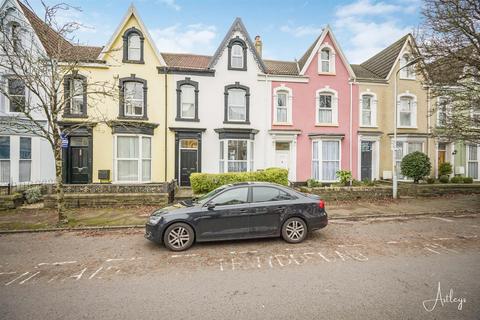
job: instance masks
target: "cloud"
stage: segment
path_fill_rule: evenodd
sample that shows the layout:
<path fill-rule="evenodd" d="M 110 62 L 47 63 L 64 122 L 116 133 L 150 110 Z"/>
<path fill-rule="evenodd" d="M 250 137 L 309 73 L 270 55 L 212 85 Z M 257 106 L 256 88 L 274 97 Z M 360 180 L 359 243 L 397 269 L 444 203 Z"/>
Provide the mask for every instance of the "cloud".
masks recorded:
<path fill-rule="evenodd" d="M 196 24 L 184 25 L 176 24 L 171 26 L 161 29 L 163 28 L 152 29 L 151 34 L 159 50 L 163 52 L 195 52 L 207 54 L 211 54 L 215 48 L 212 41 L 215 39 L 217 34 L 216 27 L 212 25 Z"/>
<path fill-rule="evenodd" d="M 173 9 L 176 11 L 180 11 L 181 10 L 181 6 L 176 3 L 176 0 L 160 0 L 160 2 Z"/>
<path fill-rule="evenodd" d="M 313 26 L 311 25 L 305 25 L 293 27 L 289 24 L 288 25 L 284 25 L 280 27 L 280 31 L 291 34 L 296 37 L 300 37 L 310 35 L 318 35 L 322 32 L 322 28 Z"/>
<path fill-rule="evenodd" d="M 414 27 L 403 22 L 402 18 L 413 13 L 419 8 L 420 4 L 419 0 L 404 0 L 400 3 L 387 3 L 378 1 L 366 0 L 358 0 L 345 5 L 337 7 L 335 14 L 334 28 L 341 34 L 345 35 L 348 41 L 343 43 L 344 50 L 348 58 L 351 63 L 360 63 L 382 50 L 406 34 L 413 31 Z"/>

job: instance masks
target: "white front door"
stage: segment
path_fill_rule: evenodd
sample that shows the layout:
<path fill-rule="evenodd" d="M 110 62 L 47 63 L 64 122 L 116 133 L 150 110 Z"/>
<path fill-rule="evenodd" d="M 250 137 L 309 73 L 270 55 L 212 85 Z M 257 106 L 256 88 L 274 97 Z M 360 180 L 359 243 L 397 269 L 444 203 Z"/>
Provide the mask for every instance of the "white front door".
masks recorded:
<path fill-rule="evenodd" d="M 288 170 L 289 170 L 289 180 L 293 179 L 292 178 L 292 172 L 290 162 L 291 157 L 290 150 L 290 142 L 276 142 L 275 145 L 275 166 L 280 168 L 284 168 Z"/>

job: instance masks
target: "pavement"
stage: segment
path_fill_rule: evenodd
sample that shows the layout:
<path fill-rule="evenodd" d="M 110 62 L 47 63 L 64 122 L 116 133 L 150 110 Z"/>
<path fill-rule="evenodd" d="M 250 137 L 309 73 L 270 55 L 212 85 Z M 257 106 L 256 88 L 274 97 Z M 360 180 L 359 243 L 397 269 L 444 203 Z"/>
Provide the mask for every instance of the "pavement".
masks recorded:
<path fill-rule="evenodd" d="M 197 244 L 185 252 L 173 253 L 144 239 L 142 230 L 31 233 L 0 235 L 0 319 L 307 319 L 480 319 L 480 220 L 479 211 L 459 214 L 350 220 L 346 219 L 333 220 L 325 229 L 311 233 L 305 242 L 296 245 L 288 244 L 280 239 L 268 239 Z"/>

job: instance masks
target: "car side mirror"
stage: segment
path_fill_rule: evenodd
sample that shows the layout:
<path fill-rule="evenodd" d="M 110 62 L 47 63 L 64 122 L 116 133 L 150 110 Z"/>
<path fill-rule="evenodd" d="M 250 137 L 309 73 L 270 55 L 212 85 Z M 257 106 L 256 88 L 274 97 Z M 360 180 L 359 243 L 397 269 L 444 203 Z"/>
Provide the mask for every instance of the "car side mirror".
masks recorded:
<path fill-rule="evenodd" d="M 209 210 L 213 210 L 214 209 L 216 205 L 213 203 L 208 203 L 207 206 L 208 211 Z"/>

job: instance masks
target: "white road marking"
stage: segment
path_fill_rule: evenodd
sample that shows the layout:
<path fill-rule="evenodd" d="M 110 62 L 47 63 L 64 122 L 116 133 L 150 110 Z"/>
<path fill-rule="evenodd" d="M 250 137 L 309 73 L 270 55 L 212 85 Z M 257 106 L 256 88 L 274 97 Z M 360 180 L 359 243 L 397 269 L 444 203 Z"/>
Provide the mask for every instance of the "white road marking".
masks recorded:
<path fill-rule="evenodd" d="M 180 255 L 171 255 L 170 257 L 174 258 L 183 257 L 191 257 L 198 256 L 198 254 L 184 254 Z"/>
<path fill-rule="evenodd" d="M 424 249 L 425 249 L 432 252 L 436 254 L 442 254 L 439 252 L 434 250 L 427 247 L 424 247 Z"/>
<path fill-rule="evenodd" d="M 95 277 L 103 268 L 104 267 L 101 267 L 98 269 L 88 278 L 89 280 Z"/>
<path fill-rule="evenodd" d="M 111 259 L 106 259 L 106 262 L 118 261 L 122 261 L 126 259 L 122 258 L 109 258 Z"/>
<path fill-rule="evenodd" d="M 7 275 L 14 274 L 17 272 L 0 272 L 0 275 Z"/>
<path fill-rule="evenodd" d="M 59 265 L 70 264 L 77 263 L 77 261 L 65 261 L 61 262 L 47 263 L 41 263 L 37 264 L 37 266 L 48 265 Z"/>
<path fill-rule="evenodd" d="M 25 279 L 19 283 L 20 285 L 23 284 L 29 280 L 34 277 L 41 272 L 39 271 L 33 274 L 29 277 Z"/>
<path fill-rule="evenodd" d="M 437 217 L 431 217 L 429 218 L 434 219 L 446 222 L 454 222 L 454 221 L 449 219 Z"/>
<path fill-rule="evenodd" d="M 443 238 L 435 238 L 432 240 L 437 241 L 442 241 L 449 240 L 453 240 L 456 238 L 450 237 L 445 237 Z"/>
<path fill-rule="evenodd" d="M 388 241 L 387 244 L 397 244 L 400 242 L 396 241 Z"/>
<path fill-rule="evenodd" d="M 447 251 L 450 251 L 455 253 L 459 253 L 459 252 L 453 249 L 448 248 L 440 244 L 434 244 L 434 246 L 439 247 Z"/>
<path fill-rule="evenodd" d="M 7 286 L 11 284 L 17 280 L 30 273 L 28 272 L 26 272 L 21 275 L 17 277 L 9 282 L 4 285 Z"/>

